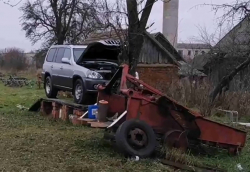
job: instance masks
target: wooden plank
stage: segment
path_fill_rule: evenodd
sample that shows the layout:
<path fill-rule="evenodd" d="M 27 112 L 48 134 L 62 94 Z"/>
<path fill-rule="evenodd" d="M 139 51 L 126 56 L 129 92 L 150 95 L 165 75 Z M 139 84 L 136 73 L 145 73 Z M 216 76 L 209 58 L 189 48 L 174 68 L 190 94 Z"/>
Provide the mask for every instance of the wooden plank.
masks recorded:
<path fill-rule="evenodd" d="M 76 120 L 81 121 L 79 122 L 83 125 L 91 126 L 91 122 L 96 122 L 96 120 L 94 119 L 83 118 L 79 118 Z"/>
<path fill-rule="evenodd" d="M 77 119 L 82 121 L 89 122 L 97 122 L 97 120 L 95 119 L 83 118 L 79 118 Z"/>
<path fill-rule="evenodd" d="M 88 122 L 90 123 L 92 128 L 106 128 L 113 122 Z"/>
<path fill-rule="evenodd" d="M 86 118 L 81 119 L 83 118 L 79 118 L 75 115 L 74 115 L 69 118 L 72 124 L 75 125 L 79 125 L 90 126 L 89 120 L 90 121 L 94 121 Z"/>
<path fill-rule="evenodd" d="M 41 107 L 42 99 L 38 99 L 29 109 L 28 111 L 36 112 L 39 111 L 40 107 Z"/>

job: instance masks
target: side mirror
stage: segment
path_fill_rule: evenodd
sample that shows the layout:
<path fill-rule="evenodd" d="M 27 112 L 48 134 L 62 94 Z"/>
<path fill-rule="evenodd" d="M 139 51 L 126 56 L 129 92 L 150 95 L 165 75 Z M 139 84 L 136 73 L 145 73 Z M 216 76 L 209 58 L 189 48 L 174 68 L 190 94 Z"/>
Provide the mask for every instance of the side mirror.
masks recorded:
<path fill-rule="evenodd" d="M 64 57 L 63 59 L 62 57 L 62 63 L 71 64 L 69 59 Z"/>

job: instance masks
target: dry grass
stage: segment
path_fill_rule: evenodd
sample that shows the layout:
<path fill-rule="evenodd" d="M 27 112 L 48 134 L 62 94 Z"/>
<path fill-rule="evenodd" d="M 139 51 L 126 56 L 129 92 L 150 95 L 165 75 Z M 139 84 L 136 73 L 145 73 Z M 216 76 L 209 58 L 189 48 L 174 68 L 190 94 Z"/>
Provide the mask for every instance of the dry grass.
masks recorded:
<path fill-rule="evenodd" d="M 213 104 L 210 103 L 209 93 L 211 92 L 212 88 L 210 85 L 205 83 L 201 85 L 195 86 L 188 83 L 177 84 L 175 83 L 163 91 L 169 96 L 172 97 L 183 105 L 189 107 L 189 108 L 193 108 L 201 112 L 202 115 L 207 116 L 211 116 L 215 114 L 213 113 L 217 113 L 216 109 L 221 109 L 238 111 L 240 119 L 242 119 L 245 121 L 249 121 L 250 119 L 250 93 L 246 92 L 227 92 L 215 100 Z"/>
<path fill-rule="evenodd" d="M 181 150 L 176 149 L 172 148 L 174 149 L 167 149 L 166 154 L 166 158 L 167 160 L 183 164 L 190 166 L 202 166 L 202 162 L 197 159 L 197 157 L 195 157 L 192 155 L 188 153 L 185 154 L 180 151 Z"/>
<path fill-rule="evenodd" d="M 8 70 L 0 69 L 0 73 L 6 76 L 7 77 L 11 75 L 14 76 L 25 77 L 29 79 L 36 79 L 36 78 L 39 72 L 40 73 L 41 73 L 41 69 L 37 69 L 33 67 L 31 67 L 25 70 L 21 70 L 11 69 Z"/>

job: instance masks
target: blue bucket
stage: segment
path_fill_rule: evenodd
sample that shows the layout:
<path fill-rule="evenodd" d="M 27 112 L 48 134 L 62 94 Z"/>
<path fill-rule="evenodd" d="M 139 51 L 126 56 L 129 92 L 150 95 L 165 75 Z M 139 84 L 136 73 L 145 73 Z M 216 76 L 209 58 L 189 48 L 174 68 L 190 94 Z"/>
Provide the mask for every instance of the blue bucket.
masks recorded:
<path fill-rule="evenodd" d="M 98 105 L 89 105 L 88 108 L 88 118 L 91 119 L 96 119 L 97 117 L 98 109 Z"/>

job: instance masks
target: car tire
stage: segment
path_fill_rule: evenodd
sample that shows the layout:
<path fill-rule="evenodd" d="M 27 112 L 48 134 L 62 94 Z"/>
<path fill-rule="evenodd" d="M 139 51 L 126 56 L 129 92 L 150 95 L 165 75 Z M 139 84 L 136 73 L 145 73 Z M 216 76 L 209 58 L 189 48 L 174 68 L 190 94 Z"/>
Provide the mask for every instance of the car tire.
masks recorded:
<path fill-rule="evenodd" d="M 116 145 L 119 150 L 126 156 L 138 156 L 141 158 L 147 158 L 151 156 L 155 150 L 156 146 L 157 143 L 155 134 L 153 130 L 148 124 L 143 121 L 136 119 L 132 119 L 122 123 L 117 130 L 115 136 Z M 132 131 L 136 133 L 141 133 L 141 131 L 143 132 L 142 141 L 136 140 L 136 142 L 132 141 L 132 133 L 130 137 L 129 138 L 130 131 Z M 146 135 L 146 140 L 145 138 Z"/>
<path fill-rule="evenodd" d="M 50 76 L 48 76 L 45 78 L 44 85 L 45 93 L 48 98 L 56 98 L 57 96 L 58 91 L 54 86 L 53 88 L 52 80 Z"/>
<path fill-rule="evenodd" d="M 86 104 L 88 99 L 86 92 L 86 90 L 84 86 L 83 81 L 81 79 L 77 79 L 75 83 L 74 84 L 74 90 L 73 88 L 74 92 L 73 94 L 74 96 L 74 102 L 78 104 Z"/>

